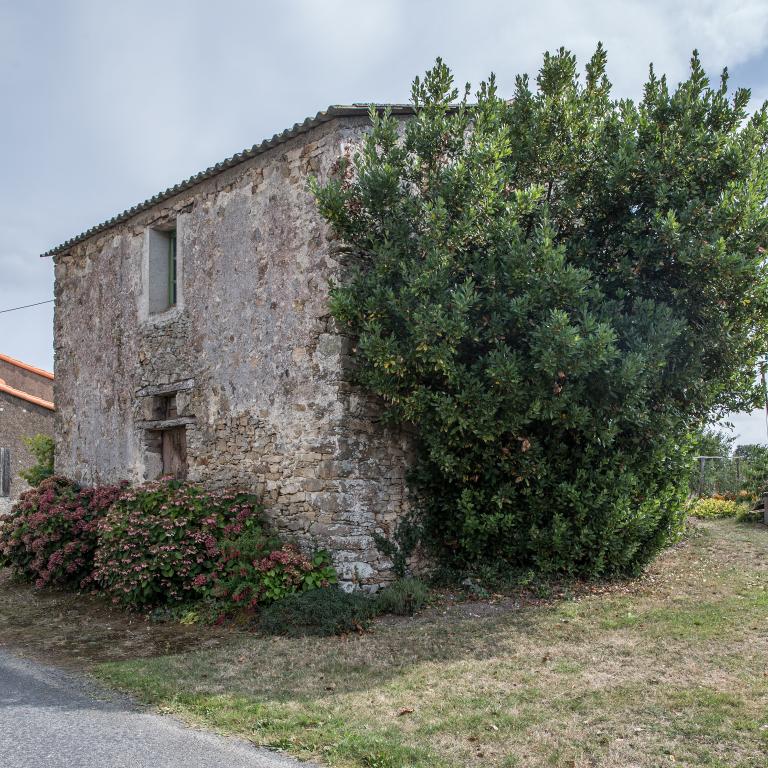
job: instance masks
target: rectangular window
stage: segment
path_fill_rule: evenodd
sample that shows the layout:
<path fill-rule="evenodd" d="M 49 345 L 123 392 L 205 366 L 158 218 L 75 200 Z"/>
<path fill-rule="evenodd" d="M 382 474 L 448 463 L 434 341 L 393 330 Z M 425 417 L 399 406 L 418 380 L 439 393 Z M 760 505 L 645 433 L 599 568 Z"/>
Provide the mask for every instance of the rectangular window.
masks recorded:
<path fill-rule="evenodd" d="M 176 393 L 155 396 L 153 400 L 152 415 L 154 420 L 166 420 L 178 417 L 177 402 L 177 398 Z"/>
<path fill-rule="evenodd" d="M 165 312 L 178 304 L 178 271 L 177 248 L 177 232 L 175 228 L 159 229 L 150 228 L 148 232 L 148 271 L 149 311 L 151 315 Z"/>
<path fill-rule="evenodd" d="M 168 232 L 168 271 L 169 275 L 168 288 L 168 300 L 169 306 L 175 306 L 177 302 L 177 261 L 176 257 L 177 251 L 177 234 L 175 229 Z"/>

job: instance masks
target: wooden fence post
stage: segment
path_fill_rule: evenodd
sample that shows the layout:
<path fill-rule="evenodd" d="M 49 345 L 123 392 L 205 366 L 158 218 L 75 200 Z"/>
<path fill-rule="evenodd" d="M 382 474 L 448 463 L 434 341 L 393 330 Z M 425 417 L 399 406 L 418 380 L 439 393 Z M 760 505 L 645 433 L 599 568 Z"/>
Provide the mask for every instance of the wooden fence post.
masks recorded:
<path fill-rule="evenodd" d="M 0 497 L 6 497 L 10 496 L 11 467 L 10 458 L 10 448 L 0 448 Z"/>

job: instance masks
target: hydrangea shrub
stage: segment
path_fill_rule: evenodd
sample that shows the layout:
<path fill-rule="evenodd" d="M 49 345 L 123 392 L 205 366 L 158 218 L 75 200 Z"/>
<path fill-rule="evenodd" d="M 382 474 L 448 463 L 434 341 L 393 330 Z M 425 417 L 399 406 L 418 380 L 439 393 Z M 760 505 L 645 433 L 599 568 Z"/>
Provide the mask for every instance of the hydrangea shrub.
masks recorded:
<path fill-rule="evenodd" d="M 208 491 L 196 485 L 174 481 L 161 480 L 125 492 L 99 523 L 99 543 L 95 559 L 94 580 L 113 602 L 132 608 L 142 608 L 160 604 L 186 601 L 199 597 L 209 582 L 222 554 L 220 544 L 223 540 L 261 529 L 260 510 L 254 497 L 249 495 Z"/>
<path fill-rule="evenodd" d="M 0 567 L 9 567 L 41 588 L 52 584 L 97 590 L 124 607 L 140 610 L 163 605 L 174 605 L 204 599 L 223 614 L 271 602 L 291 594 L 338 583 L 329 553 L 322 551 L 309 555 L 269 534 L 262 523 L 261 510 L 254 496 L 240 493 L 209 491 L 196 485 L 166 479 L 131 489 L 126 484 L 86 488 L 59 476 L 43 480 L 39 487 L 24 494 L 11 513 L 0 519 Z"/>
<path fill-rule="evenodd" d="M 288 595 L 313 589 L 324 588 L 337 583 L 337 578 L 329 553 L 323 550 L 317 552 L 310 558 L 291 545 L 285 545 L 256 562 L 255 566 L 260 575 L 262 601 L 271 602 L 282 599 Z"/>
<path fill-rule="evenodd" d="M 53 476 L 42 480 L 38 487 L 24 493 L 8 515 L 0 517 L 0 567 L 10 567 L 18 576 L 32 581 L 37 588 L 53 585 L 71 587 L 84 587 L 91 583 L 98 524 L 108 509 L 122 493 L 124 486 L 110 485 L 93 488 L 83 487 L 65 478 Z"/>
<path fill-rule="evenodd" d="M 328 552 L 323 550 L 305 556 L 294 544 L 282 544 L 277 538 L 265 536 L 264 531 L 250 530 L 236 538 L 221 542 L 219 559 L 210 577 L 198 578 L 197 586 L 206 597 L 213 598 L 224 611 L 253 610 L 260 604 L 273 602 L 291 594 L 337 584 L 337 575 Z"/>

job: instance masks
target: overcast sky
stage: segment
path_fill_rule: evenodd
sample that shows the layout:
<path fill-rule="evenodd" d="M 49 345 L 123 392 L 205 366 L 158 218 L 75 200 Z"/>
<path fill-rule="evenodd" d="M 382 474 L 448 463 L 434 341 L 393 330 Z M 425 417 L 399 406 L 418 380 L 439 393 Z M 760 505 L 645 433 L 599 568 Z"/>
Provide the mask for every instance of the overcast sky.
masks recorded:
<path fill-rule="evenodd" d="M 511 93 L 516 73 L 535 72 L 543 52 L 565 45 L 584 62 L 600 39 L 606 45 L 616 95 L 637 97 L 651 61 L 675 83 L 685 76 L 692 48 L 699 48 L 707 71 L 714 75 L 728 65 L 734 84 L 752 88 L 755 104 L 768 97 L 768 0 L 486 0 L 283 0 L 277 1 L 197 0 L 0 0 L 0 310 L 52 298 L 52 263 L 38 254 L 218 161 L 268 137 L 334 103 L 408 101 L 410 81 L 441 55 L 454 70 L 459 83 L 476 83 L 494 70 L 502 92 Z M 0 351 L 45 368 L 52 368 L 52 304 L 0 315 Z M 764 419 L 759 414 L 733 417 L 742 442 L 766 441 Z"/>

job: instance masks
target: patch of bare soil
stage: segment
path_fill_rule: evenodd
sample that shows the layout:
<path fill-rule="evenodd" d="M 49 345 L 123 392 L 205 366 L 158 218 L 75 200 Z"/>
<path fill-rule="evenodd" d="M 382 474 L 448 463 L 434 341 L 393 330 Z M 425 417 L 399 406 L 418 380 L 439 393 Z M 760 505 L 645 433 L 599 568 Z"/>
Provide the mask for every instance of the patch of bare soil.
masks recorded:
<path fill-rule="evenodd" d="M 117 661 L 142 657 L 151 657 L 215 647 L 232 634 L 228 629 L 153 622 L 140 615 L 127 613 L 94 596 L 48 589 L 39 591 L 32 589 L 30 585 L 13 579 L 10 570 L 0 570 L 0 646 L 25 657 L 62 666 L 84 668 L 106 661 Z"/>

